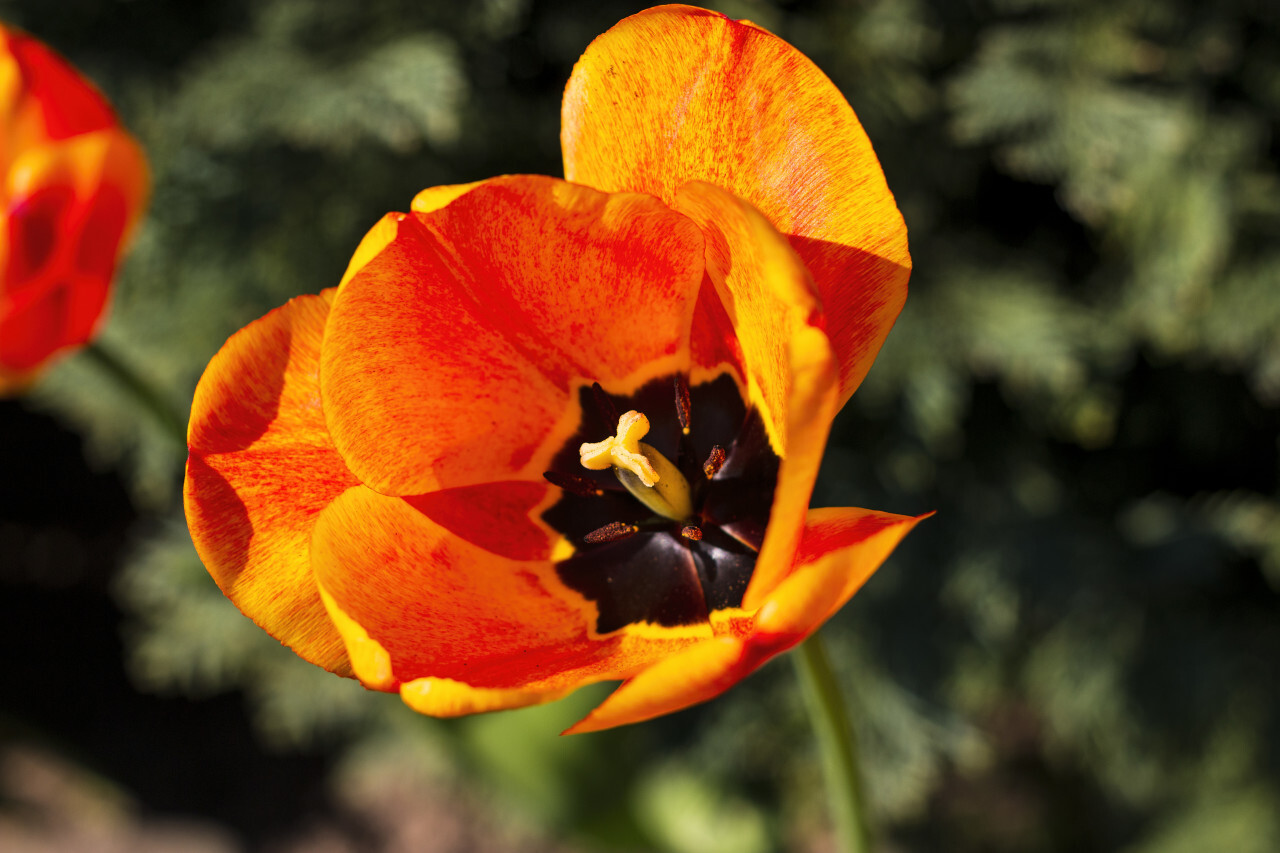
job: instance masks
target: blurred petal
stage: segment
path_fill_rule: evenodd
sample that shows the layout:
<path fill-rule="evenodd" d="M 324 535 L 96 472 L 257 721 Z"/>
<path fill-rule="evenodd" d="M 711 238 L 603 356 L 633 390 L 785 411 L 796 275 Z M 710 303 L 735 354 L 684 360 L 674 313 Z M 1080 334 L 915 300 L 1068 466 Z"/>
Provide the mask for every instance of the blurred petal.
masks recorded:
<path fill-rule="evenodd" d="M 401 699 L 415 711 L 437 717 L 451 717 L 523 707 L 555 700 L 567 694 L 572 688 L 549 691 L 490 688 L 475 688 L 463 683 L 449 679 L 428 677 L 405 683 L 400 688 Z"/>
<path fill-rule="evenodd" d="M 0 367 L 14 373 L 34 370 L 60 350 L 87 342 L 101 322 L 118 256 L 144 206 L 148 182 L 145 160 L 135 141 L 115 128 L 21 151 L 2 180 L 8 219 L 0 248 Z"/>
<path fill-rule="evenodd" d="M 101 93 L 63 58 L 42 43 L 20 32 L 0 27 L 4 55 L 0 72 L 0 80 L 20 79 L 20 85 L 4 85 L 3 90 L 7 97 L 6 133 L 18 128 L 27 141 L 34 136 L 57 141 L 116 125 L 115 115 Z"/>
<path fill-rule="evenodd" d="M 297 298 L 236 333 L 213 359 L 196 389 L 188 435 L 190 450 L 184 496 L 188 525 L 201 558 L 224 593 L 248 616 L 304 658 L 342 675 L 351 672 L 344 646 L 321 601 L 309 557 L 310 534 L 318 513 L 356 482 L 329 440 L 320 403 L 318 377 L 320 340 L 334 290 Z"/>
<path fill-rule="evenodd" d="M 866 134 L 843 96 L 813 63 L 787 43 L 751 23 L 693 7 L 662 6 L 631 16 L 595 40 L 577 63 L 564 95 L 561 138 L 567 179 L 604 190 L 648 192 L 671 204 L 681 186 L 696 179 L 718 185 L 757 207 L 789 240 L 812 274 L 826 314 L 828 331 L 839 363 L 842 405 L 862 380 L 905 301 L 910 264 L 905 227 Z"/>
<path fill-rule="evenodd" d="M 54 354 L 87 341 L 100 325 L 117 256 L 144 204 L 148 183 L 145 160 L 137 144 L 119 126 L 110 106 L 92 84 L 49 48 L 26 35 L 0 26 L 0 216 L 0 272 L 0 394 L 24 388 Z"/>
<path fill-rule="evenodd" d="M 538 479 L 578 421 L 574 388 L 593 379 L 619 394 L 685 364 L 694 302 L 702 275 L 702 238 L 693 224 L 651 198 L 635 194 L 607 195 L 550 178 L 519 176 L 487 181 L 432 213 L 403 215 L 392 241 L 340 288 L 326 331 L 321 373 L 327 420 L 336 445 L 360 480 L 381 493 L 405 495 L 508 479 Z"/>

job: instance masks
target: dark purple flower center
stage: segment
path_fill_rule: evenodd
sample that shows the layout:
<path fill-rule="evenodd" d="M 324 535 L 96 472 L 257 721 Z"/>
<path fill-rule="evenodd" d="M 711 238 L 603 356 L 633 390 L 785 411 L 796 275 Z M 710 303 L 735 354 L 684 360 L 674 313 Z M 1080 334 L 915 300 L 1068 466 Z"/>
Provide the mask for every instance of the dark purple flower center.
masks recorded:
<path fill-rule="evenodd" d="M 544 521 L 574 544 L 574 554 L 556 565 L 561 581 L 598 605 L 597 632 L 607 633 L 631 624 L 648 622 L 668 627 L 707 622 L 712 611 L 740 606 L 762 543 L 776 486 L 779 459 L 770 446 L 760 415 L 746 407 L 735 382 L 728 376 L 690 388 L 681 376 L 652 380 L 632 396 L 611 396 L 596 386 L 579 391 L 583 422 L 554 459 L 546 479 L 562 487 L 563 497 L 543 514 Z M 691 487 L 694 512 L 690 519 L 674 520 L 655 514 L 623 488 L 611 470 L 591 471 L 580 466 L 579 446 L 614 433 L 620 412 L 643 411 L 651 423 L 644 441 L 676 465 Z"/>

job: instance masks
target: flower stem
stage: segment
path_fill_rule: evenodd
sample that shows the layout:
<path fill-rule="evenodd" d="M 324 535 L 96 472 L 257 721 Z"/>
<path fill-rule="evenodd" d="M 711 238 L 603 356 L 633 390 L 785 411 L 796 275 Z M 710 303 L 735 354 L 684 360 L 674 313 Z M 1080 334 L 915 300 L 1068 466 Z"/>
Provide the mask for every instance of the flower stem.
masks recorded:
<path fill-rule="evenodd" d="M 816 632 L 794 650 L 791 656 L 796 668 L 820 751 L 832 820 L 842 853 L 870 853 L 870 838 L 858 765 L 856 740 L 848 718 L 845 704 L 821 638 Z"/>
<path fill-rule="evenodd" d="M 91 359 L 129 394 L 154 418 L 166 435 L 182 446 L 186 447 L 186 426 L 184 420 L 173 405 L 152 383 L 145 379 L 130 365 L 98 341 L 93 341 L 84 347 L 82 352 Z"/>

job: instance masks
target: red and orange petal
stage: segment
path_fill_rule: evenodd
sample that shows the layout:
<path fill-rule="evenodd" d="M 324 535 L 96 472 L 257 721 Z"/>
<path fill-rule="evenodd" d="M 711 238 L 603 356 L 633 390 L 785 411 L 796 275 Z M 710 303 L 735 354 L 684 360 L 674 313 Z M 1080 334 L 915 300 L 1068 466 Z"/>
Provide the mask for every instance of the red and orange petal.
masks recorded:
<path fill-rule="evenodd" d="M 399 215 L 393 238 L 341 286 L 326 330 L 321 372 L 329 429 L 348 466 L 366 485 L 382 493 L 408 495 L 505 479 L 538 479 L 577 421 L 572 391 L 583 382 L 597 381 L 613 393 L 627 393 L 652 377 L 685 367 L 695 301 L 702 278 L 702 239 L 695 225 L 649 196 L 605 193 L 546 177 L 516 176 L 487 180 L 431 212 Z"/>
<path fill-rule="evenodd" d="M 752 608 L 782 579 L 795 553 L 831 423 L 838 408 L 839 378 L 814 286 L 806 268 L 786 240 L 759 211 L 746 202 L 713 185 L 696 181 L 677 190 L 674 207 L 698 223 L 706 241 L 707 270 L 736 338 L 751 404 L 761 413 L 774 450 L 782 460 L 764 543 L 742 606 Z"/>
<path fill-rule="evenodd" d="M 3 191 L 7 206 L 5 226 L 0 231 L 0 366 L 16 373 L 35 370 L 59 350 L 86 342 L 95 333 L 105 306 L 118 254 L 141 211 L 145 199 L 146 177 L 144 161 L 135 143 L 117 131 L 101 131 L 21 153 L 4 179 Z"/>
<path fill-rule="evenodd" d="M 119 128 L 104 98 L 66 63 L 30 37 L 0 30 L 9 52 L 0 55 L 0 205 L 5 220 L 0 230 L 0 392 L 25 385 L 45 362 L 60 351 L 88 341 L 100 324 L 117 258 L 145 204 L 148 182 L 145 159 L 135 141 Z"/>
<path fill-rule="evenodd" d="M 549 559 L 524 560 L 502 557 L 464 539 L 428 517 L 408 499 L 381 495 L 362 485 L 348 490 L 321 513 L 315 526 L 311 547 L 312 564 L 335 623 L 344 634 L 357 675 L 371 688 L 390 690 L 427 678 L 450 681 L 486 693 L 490 705 L 502 694 L 521 704 L 542 700 L 595 680 L 625 678 L 682 648 L 713 635 L 708 625 L 668 630 L 637 626 L 603 637 L 593 634 L 594 606 L 561 584 Z"/>
<path fill-rule="evenodd" d="M 671 655 L 627 680 L 591 713 L 565 733 L 583 733 L 646 720 L 688 707 L 720 694 L 774 656 L 804 640 L 851 598 L 920 519 L 852 508 L 811 510 L 790 576 L 767 597 L 757 613 L 742 612 L 720 621 L 717 638 L 699 643 Z"/>
<path fill-rule="evenodd" d="M 661 6 L 629 17 L 593 41 L 575 67 L 564 96 L 561 135 L 566 178 L 607 191 L 647 191 L 672 204 L 680 188 L 690 181 L 705 181 L 723 188 L 758 208 L 789 240 L 815 280 L 839 368 L 841 405 L 861 382 L 904 303 L 910 266 L 905 227 L 866 134 L 843 96 L 812 62 L 784 41 L 753 24 L 688 6 Z"/>
<path fill-rule="evenodd" d="M 189 528 L 199 555 L 222 591 L 249 617 L 304 658 L 341 675 L 352 671 L 341 637 L 325 611 L 311 566 L 310 547 L 312 530 L 321 511 L 357 483 L 334 448 L 325 426 L 319 387 L 319 349 L 334 289 L 317 296 L 300 296 L 234 334 L 209 364 L 196 389 L 188 432 L 189 456 L 183 496 Z"/>
<path fill-rule="evenodd" d="M 113 126 L 117 121 L 106 99 L 64 59 L 38 40 L 18 31 L 0 25 L 0 117 L 5 123 L 4 135 L 20 148 L 39 140 L 58 141 Z M 0 149 L 0 158 L 13 149 Z"/>

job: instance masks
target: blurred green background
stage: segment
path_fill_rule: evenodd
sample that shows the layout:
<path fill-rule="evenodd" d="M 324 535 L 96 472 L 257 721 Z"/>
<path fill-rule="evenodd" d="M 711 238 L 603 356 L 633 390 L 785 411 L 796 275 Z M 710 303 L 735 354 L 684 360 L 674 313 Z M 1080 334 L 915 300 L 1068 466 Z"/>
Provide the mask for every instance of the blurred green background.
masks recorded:
<path fill-rule="evenodd" d="M 915 267 L 907 307 L 864 386 L 838 419 L 814 502 L 914 513 L 937 509 L 825 631 L 851 703 L 883 851 L 1270 853 L 1280 847 L 1280 5 L 1262 0 L 865 0 L 711 3 L 770 28 L 810 56 L 842 89 L 867 127 L 908 224 Z M 195 558 L 178 505 L 183 452 L 86 356 L 62 361 L 29 398 L 0 403 L 0 637 L 9 659 L 0 687 L 0 848 L 27 851 L 663 851 L 695 853 L 832 850 L 815 754 L 791 668 L 777 661 L 715 702 L 653 722 L 575 739 L 555 735 L 602 695 L 597 688 L 544 708 L 452 721 L 432 721 L 295 659 L 224 601 Z M 104 342 L 185 408 L 204 365 L 231 332 L 292 296 L 335 285 L 363 231 L 425 187 L 520 171 L 559 175 L 559 97 L 574 61 L 592 38 L 642 4 L 613 2 L 370 0 L 32 0 L 0 3 L 0 17 L 54 45 L 102 87 L 149 152 L 155 179 L 154 202 L 120 278 Z"/>

